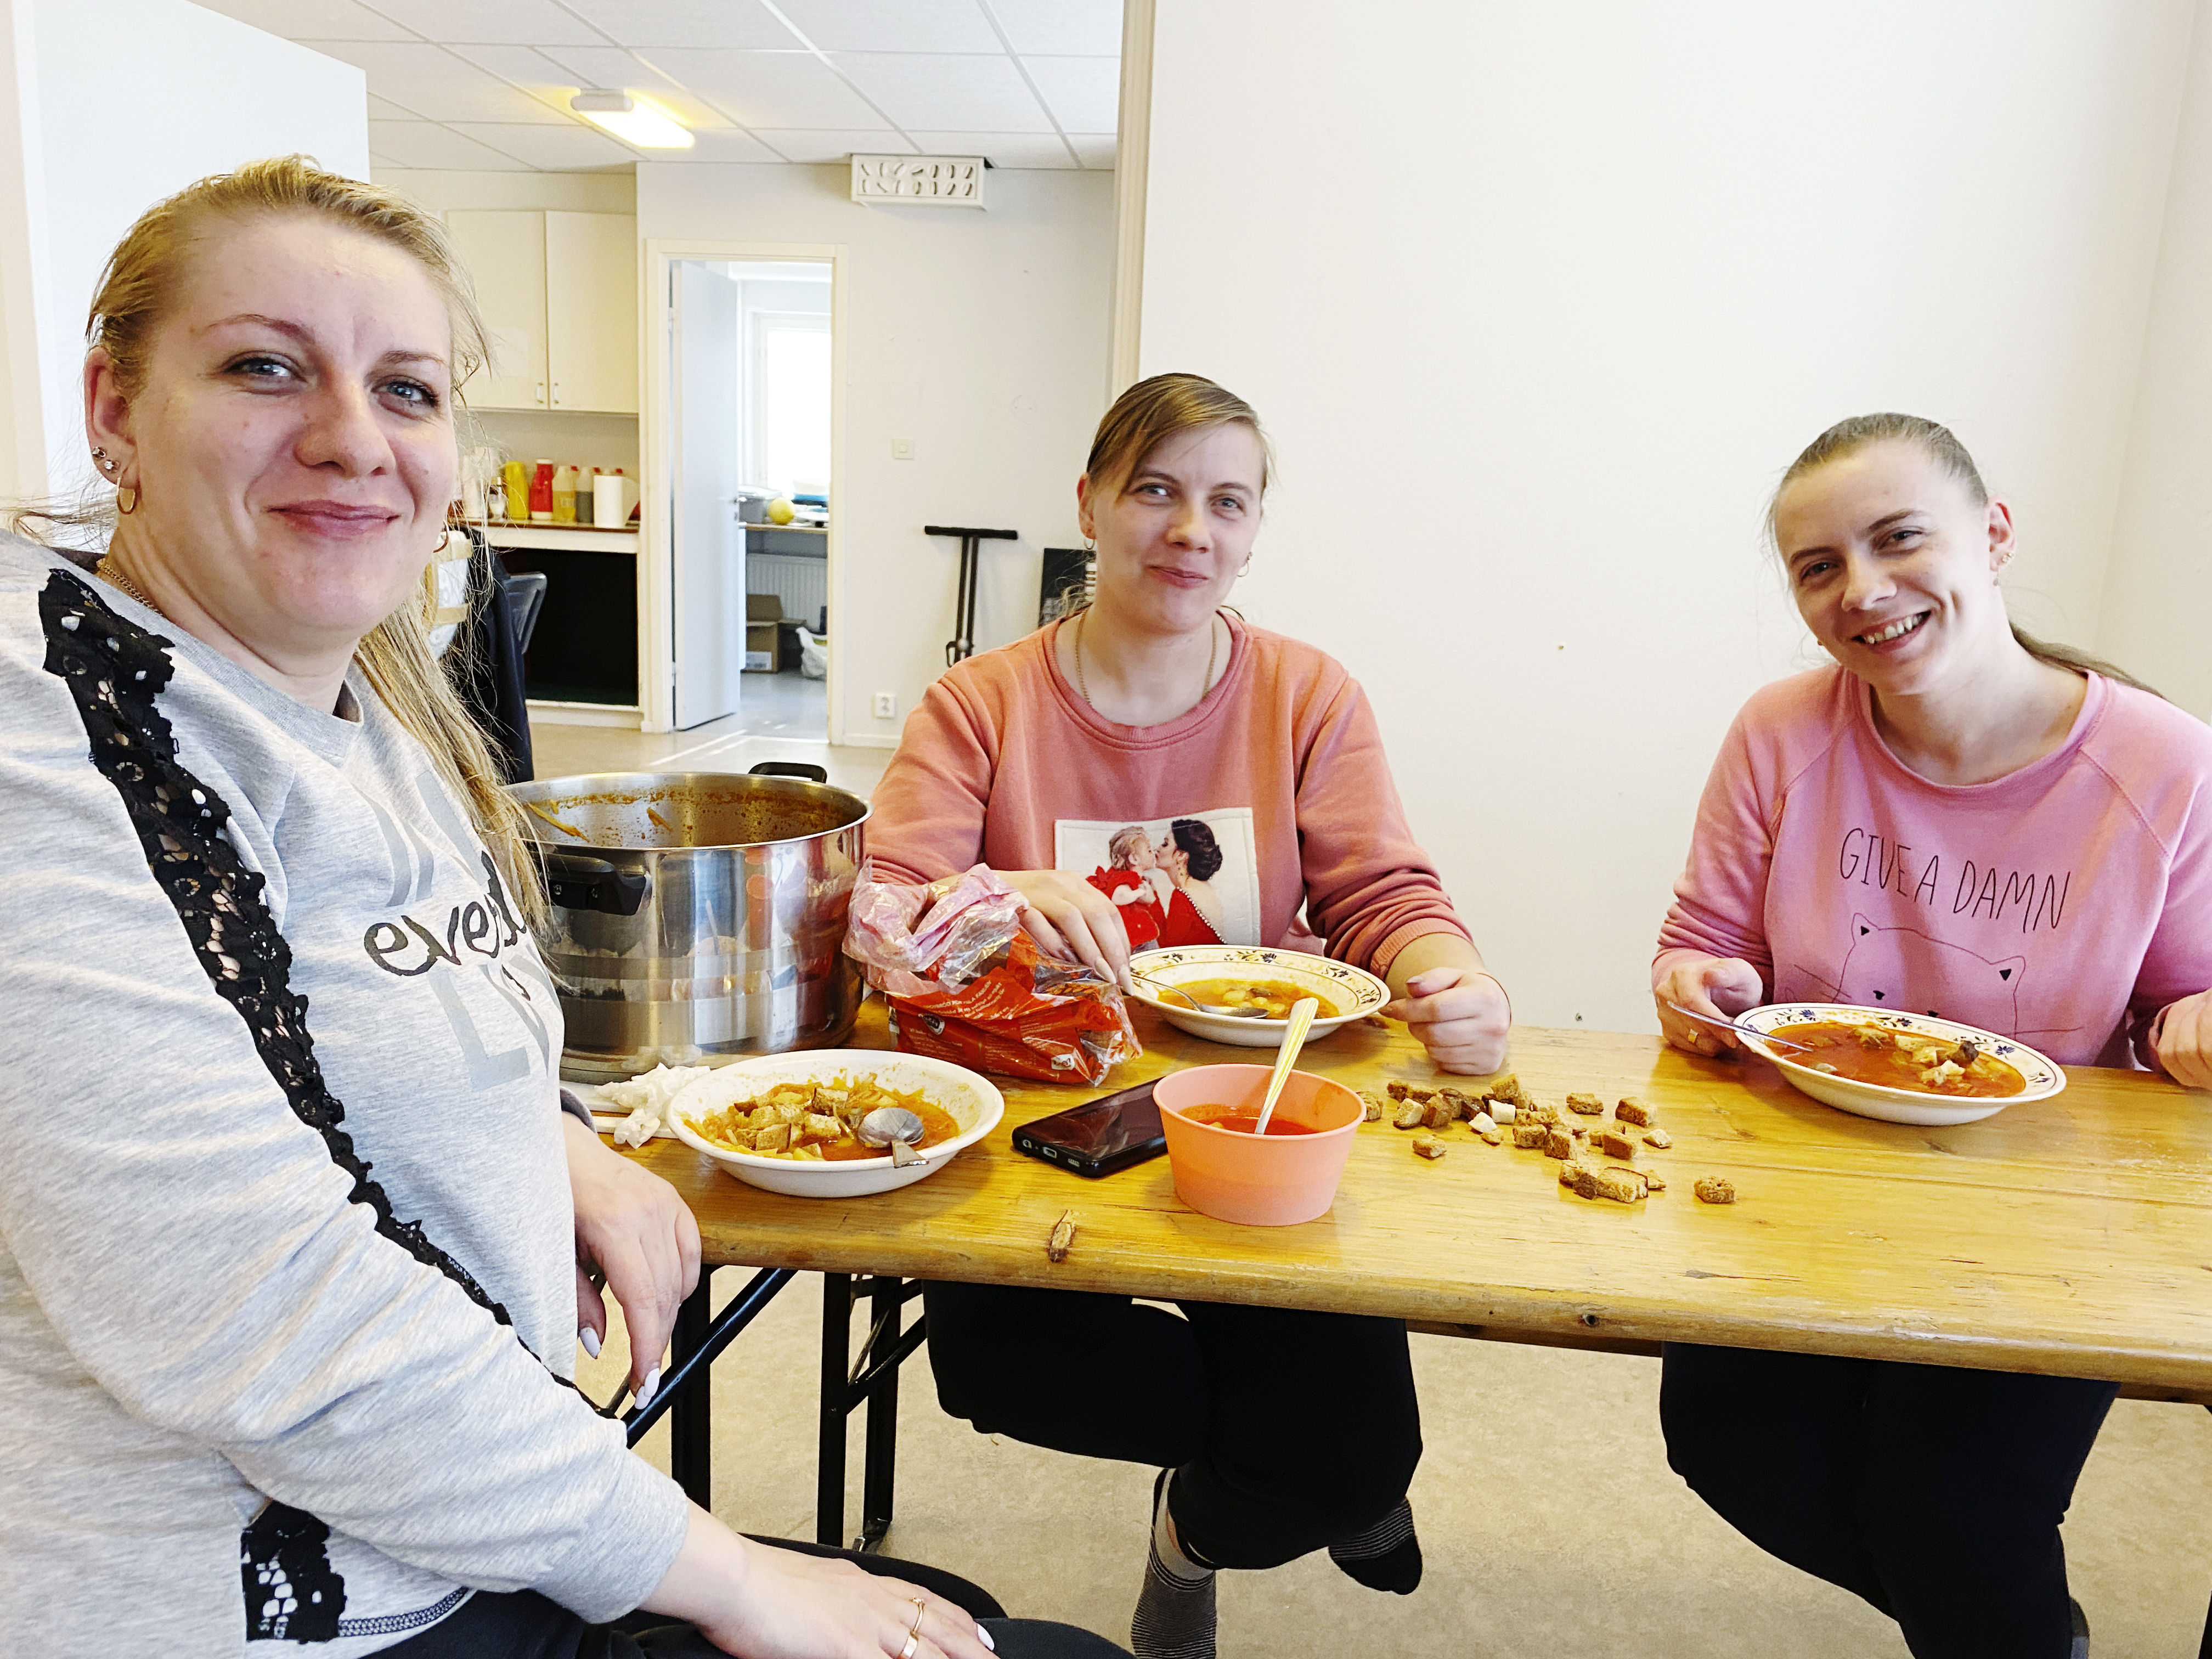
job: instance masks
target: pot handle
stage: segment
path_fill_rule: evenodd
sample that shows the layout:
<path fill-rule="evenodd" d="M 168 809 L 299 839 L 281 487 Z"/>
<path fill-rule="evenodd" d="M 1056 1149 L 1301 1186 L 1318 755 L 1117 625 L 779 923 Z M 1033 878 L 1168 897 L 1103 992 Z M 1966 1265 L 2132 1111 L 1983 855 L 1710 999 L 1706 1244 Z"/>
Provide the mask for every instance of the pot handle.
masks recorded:
<path fill-rule="evenodd" d="M 635 915 L 651 890 L 650 878 L 641 872 L 620 872 L 608 860 L 550 850 L 542 854 L 550 902 L 559 908 L 626 916 Z"/>
<path fill-rule="evenodd" d="M 819 784 L 828 784 L 827 769 L 813 763 L 768 761 L 756 764 L 750 769 L 750 775 L 799 777 Z"/>

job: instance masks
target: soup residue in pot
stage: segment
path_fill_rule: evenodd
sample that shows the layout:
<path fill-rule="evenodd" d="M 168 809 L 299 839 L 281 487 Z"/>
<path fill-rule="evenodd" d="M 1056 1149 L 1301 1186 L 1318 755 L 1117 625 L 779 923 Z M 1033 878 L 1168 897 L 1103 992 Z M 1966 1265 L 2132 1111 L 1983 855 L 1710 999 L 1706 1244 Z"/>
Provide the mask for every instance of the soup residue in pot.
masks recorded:
<path fill-rule="evenodd" d="M 1337 1018 L 1343 1010 L 1328 996 L 1288 981 L 1225 977 L 1200 981 L 1176 981 L 1173 988 L 1199 1003 L 1237 1008 L 1255 1007 L 1270 1019 L 1286 1019 L 1297 1000 L 1312 996 L 1320 1005 L 1316 1019 Z M 1167 996 L 1163 1000 L 1182 1006 L 1178 998 Z"/>
<path fill-rule="evenodd" d="M 708 1141 L 731 1151 L 797 1160 L 845 1161 L 889 1157 L 889 1149 L 861 1143 L 852 1132 L 865 1116 L 881 1107 L 899 1107 L 916 1114 L 925 1127 L 917 1148 L 927 1148 L 957 1137 L 963 1131 L 949 1113 L 927 1101 L 920 1091 L 902 1092 L 883 1087 L 872 1075 L 850 1080 L 842 1075 L 830 1081 L 804 1081 L 777 1085 L 690 1121 L 690 1127 Z"/>
<path fill-rule="evenodd" d="M 1791 1062 L 1860 1082 L 1957 1098 L 1992 1098 L 2022 1093 L 2027 1080 L 2016 1068 L 1984 1053 L 1974 1038 L 1954 1042 L 1919 1033 L 1844 1021 L 1821 1021 L 1776 1027 L 1768 1035 L 1779 1042 L 1797 1043 L 1819 1052 L 1810 1054 L 1783 1053 Z"/>
<path fill-rule="evenodd" d="M 1227 1131 L 1251 1133 L 1256 1129 L 1260 1108 L 1250 1106 L 1233 1108 L 1223 1105 L 1204 1104 L 1182 1109 L 1182 1115 L 1189 1120 Z M 1268 1137 L 1311 1134 L 1322 1132 L 1310 1125 L 1291 1121 L 1279 1114 L 1269 1120 L 1266 1133 Z"/>

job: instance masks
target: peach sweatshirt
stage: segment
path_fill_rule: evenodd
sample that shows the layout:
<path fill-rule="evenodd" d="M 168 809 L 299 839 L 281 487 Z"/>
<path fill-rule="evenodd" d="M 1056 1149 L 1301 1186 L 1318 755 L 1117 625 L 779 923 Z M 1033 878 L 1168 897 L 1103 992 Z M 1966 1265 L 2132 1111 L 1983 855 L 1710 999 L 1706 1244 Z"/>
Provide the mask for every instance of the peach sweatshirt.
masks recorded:
<path fill-rule="evenodd" d="M 1875 732 L 1865 683 L 1835 667 L 1778 681 L 1753 696 L 1732 725 L 1704 792 L 1686 869 L 1661 934 L 1654 983 L 1688 951 L 1744 958 L 1759 969 L 1774 1000 L 1837 1001 L 1938 1013 L 2022 1040 L 2063 1064 L 2128 1065 L 2129 1038 L 2148 1064 L 2156 1019 L 2171 1003 L 2212 987 L 2212 729 L 2164 701 L 2095 675 L 2068 739 L 2051 755 L 1993 782 L 1954 787 L 1928 781 L 1899 763 Z"/>
<path fill-rule="evenodd" d="M 1430 860 L 1410 833 L 1364 694 L 1340 665 L 1316 648 L 1227 617 L 1233 641 L 1226 672 L 1200 705 L 1177 720 L 1149 728 L 1117 726 L 1097 716 L 1060 673 L 1052 657 L 1057 624 L 953 667 L 931 688 L 906 725 L 900 748 L 874 793 L 868 848 L 884 878 L 925 883 L 982 861 L 1000 870 L 1058 868 L 1090 878 L 1108 892 L 1133 884 L 1108 849 L 1115 834 L 1141 828 L 1147 844 L 1194 841 L 1193 899 L 1228 944 L 1282 945 L 1296 936 L 1300 904 L 1332 957 L 1382 975 L 1406 945 L 1429 933 L 1466 934 Z"/>

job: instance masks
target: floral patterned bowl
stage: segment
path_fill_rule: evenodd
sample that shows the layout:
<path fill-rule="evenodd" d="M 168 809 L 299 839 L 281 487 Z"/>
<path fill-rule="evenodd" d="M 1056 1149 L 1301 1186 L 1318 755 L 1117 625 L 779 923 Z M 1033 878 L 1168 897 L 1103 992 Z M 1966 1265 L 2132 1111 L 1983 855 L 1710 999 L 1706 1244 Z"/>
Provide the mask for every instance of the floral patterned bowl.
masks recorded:
<path fill-rule="evenodd" d="M 1952 1020 L 1853 1005 L 1793 1003 L 1764 1006 L 1737 1018 L 1756 1051 L 1773 1062 L 1792 1085 L 1811 1097 L 1856 1115 L 1891 1122 L 1931 1127 L 1959 1125 L 1984 1119 L 2008 1107 L 2050 1098 L 2066 1088 L 2064 1070 L 2039 1052 L 2012 1039 Z M 1790 1054 L 1760 1040 L 1760 1036 L 1789 1025 L 1823 1021 L 1862 1024 L 1918 1036 L 1953 1047 L 1966 1037 L 1977 1041 L 1984 1054 L 2008 1063 L 2022 1074 L 2027 1085 L 2021 1094 L 1990 1098 L 1957 1098 L 1859 1081 L 1814 1069 Z"/>
<path fill-rule="evenodd" d="M 1316 1040 L 1351 1021 L 1376 1012 L 1392 999 L 1389 987 L 1373 975 L 1346 963 L 1293 951 L 1232 945 L 1194 945 L 1154 950 L 1136 954 L 1130 961 L 1137 988 L 1133 999 L 1155 1010 L 1172 1025 L 1202 1038 L 1234 1046 L 1279 1048 L 1288 1021 L 1203 1013 L 1160 987 L 1233 978 L 1287 982 L 1312 991 L 1326 1007 L 1334 1006 L 1341 1012 L 1314 1020 L 1308 1041 Z"/>

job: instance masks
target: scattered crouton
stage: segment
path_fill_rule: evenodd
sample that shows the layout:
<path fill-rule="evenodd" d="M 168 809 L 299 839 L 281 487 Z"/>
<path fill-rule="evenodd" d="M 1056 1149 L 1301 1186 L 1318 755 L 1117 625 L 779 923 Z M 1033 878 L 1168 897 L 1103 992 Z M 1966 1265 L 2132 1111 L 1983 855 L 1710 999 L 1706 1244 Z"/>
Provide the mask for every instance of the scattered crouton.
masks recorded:
<path fill-rule="evenodd" d="M 1401 1130 L 1409 1130 L 1420 1127 L 1425 1119 L 1426 1108 L 1421 1102 L 1407 1100 L 1401 1106 L 1393 1121 L 1395 1127 Z"/>
<path fill-rule="evenodd" d="M 1722 1177 L 1701 1176 L 1693 1182 L 1693 1192 L 1698 1200 L 1707 1204 L 1726 1205 L 1735 1203 L 1735 1193 L 1731 1182 Z"/>
<path fill-rule="evenodd" d="M 1566 1104 L 1569 1111 L 1583 1115 L 1601 1116 L 1605 1109 L 1601 1098 L 1596 1095 L 1585 1092 L 1572 1092 L 1566 1097 Z"/>
<path fill-rule="evenodd" d="M 1564 1128 L 1555 1125 L 1547 1127 L 1544 1149 L 1547 1156 L 1562 1159 L 1569 1158 L 1573 1151 L 1573 1139 Z"/>
<path fill-rule="evenodd" d="M 1636 1097 L 1620 1098 L 1613 1111 L 1617 1121 L 1641 1127 L 1650 1127 L 1656 1120 L 1650 1108 Z"/>
<path fill-rule="evenodd" d="M 1629 1133 L 1614 1126 L 1601 1126 L 1594 1137 L 1595 1144 L 1607 1157 L 1632 1162 L 1637 1154 L 1636 1144 Z"/>
<path fill-rule="evenodd" d="M 1385 1115 L 1383 1102 L 1371 1091 L 1359 1091 L 1358 1095 L 1363 1104 L 1364 1122 L 1380 1121 Z"/>
<path fill-rule="evenodd" d="M 1444 1158 L 1447 1148 L 1430 1133 L 1417 1135 L 1413 1144 L 1413 1149 L 1417 1156 L 1432 1161 Z"/>
<path fill-rule="evenodd" d="M 1662 1127 L 1655 1126 L 1645 1132 L 1643 1138 L 1645 1143 L 1656 1148 L 1663 1150 L 1670 1147 L 1673 1144 L 1670 1135 Z"/>

